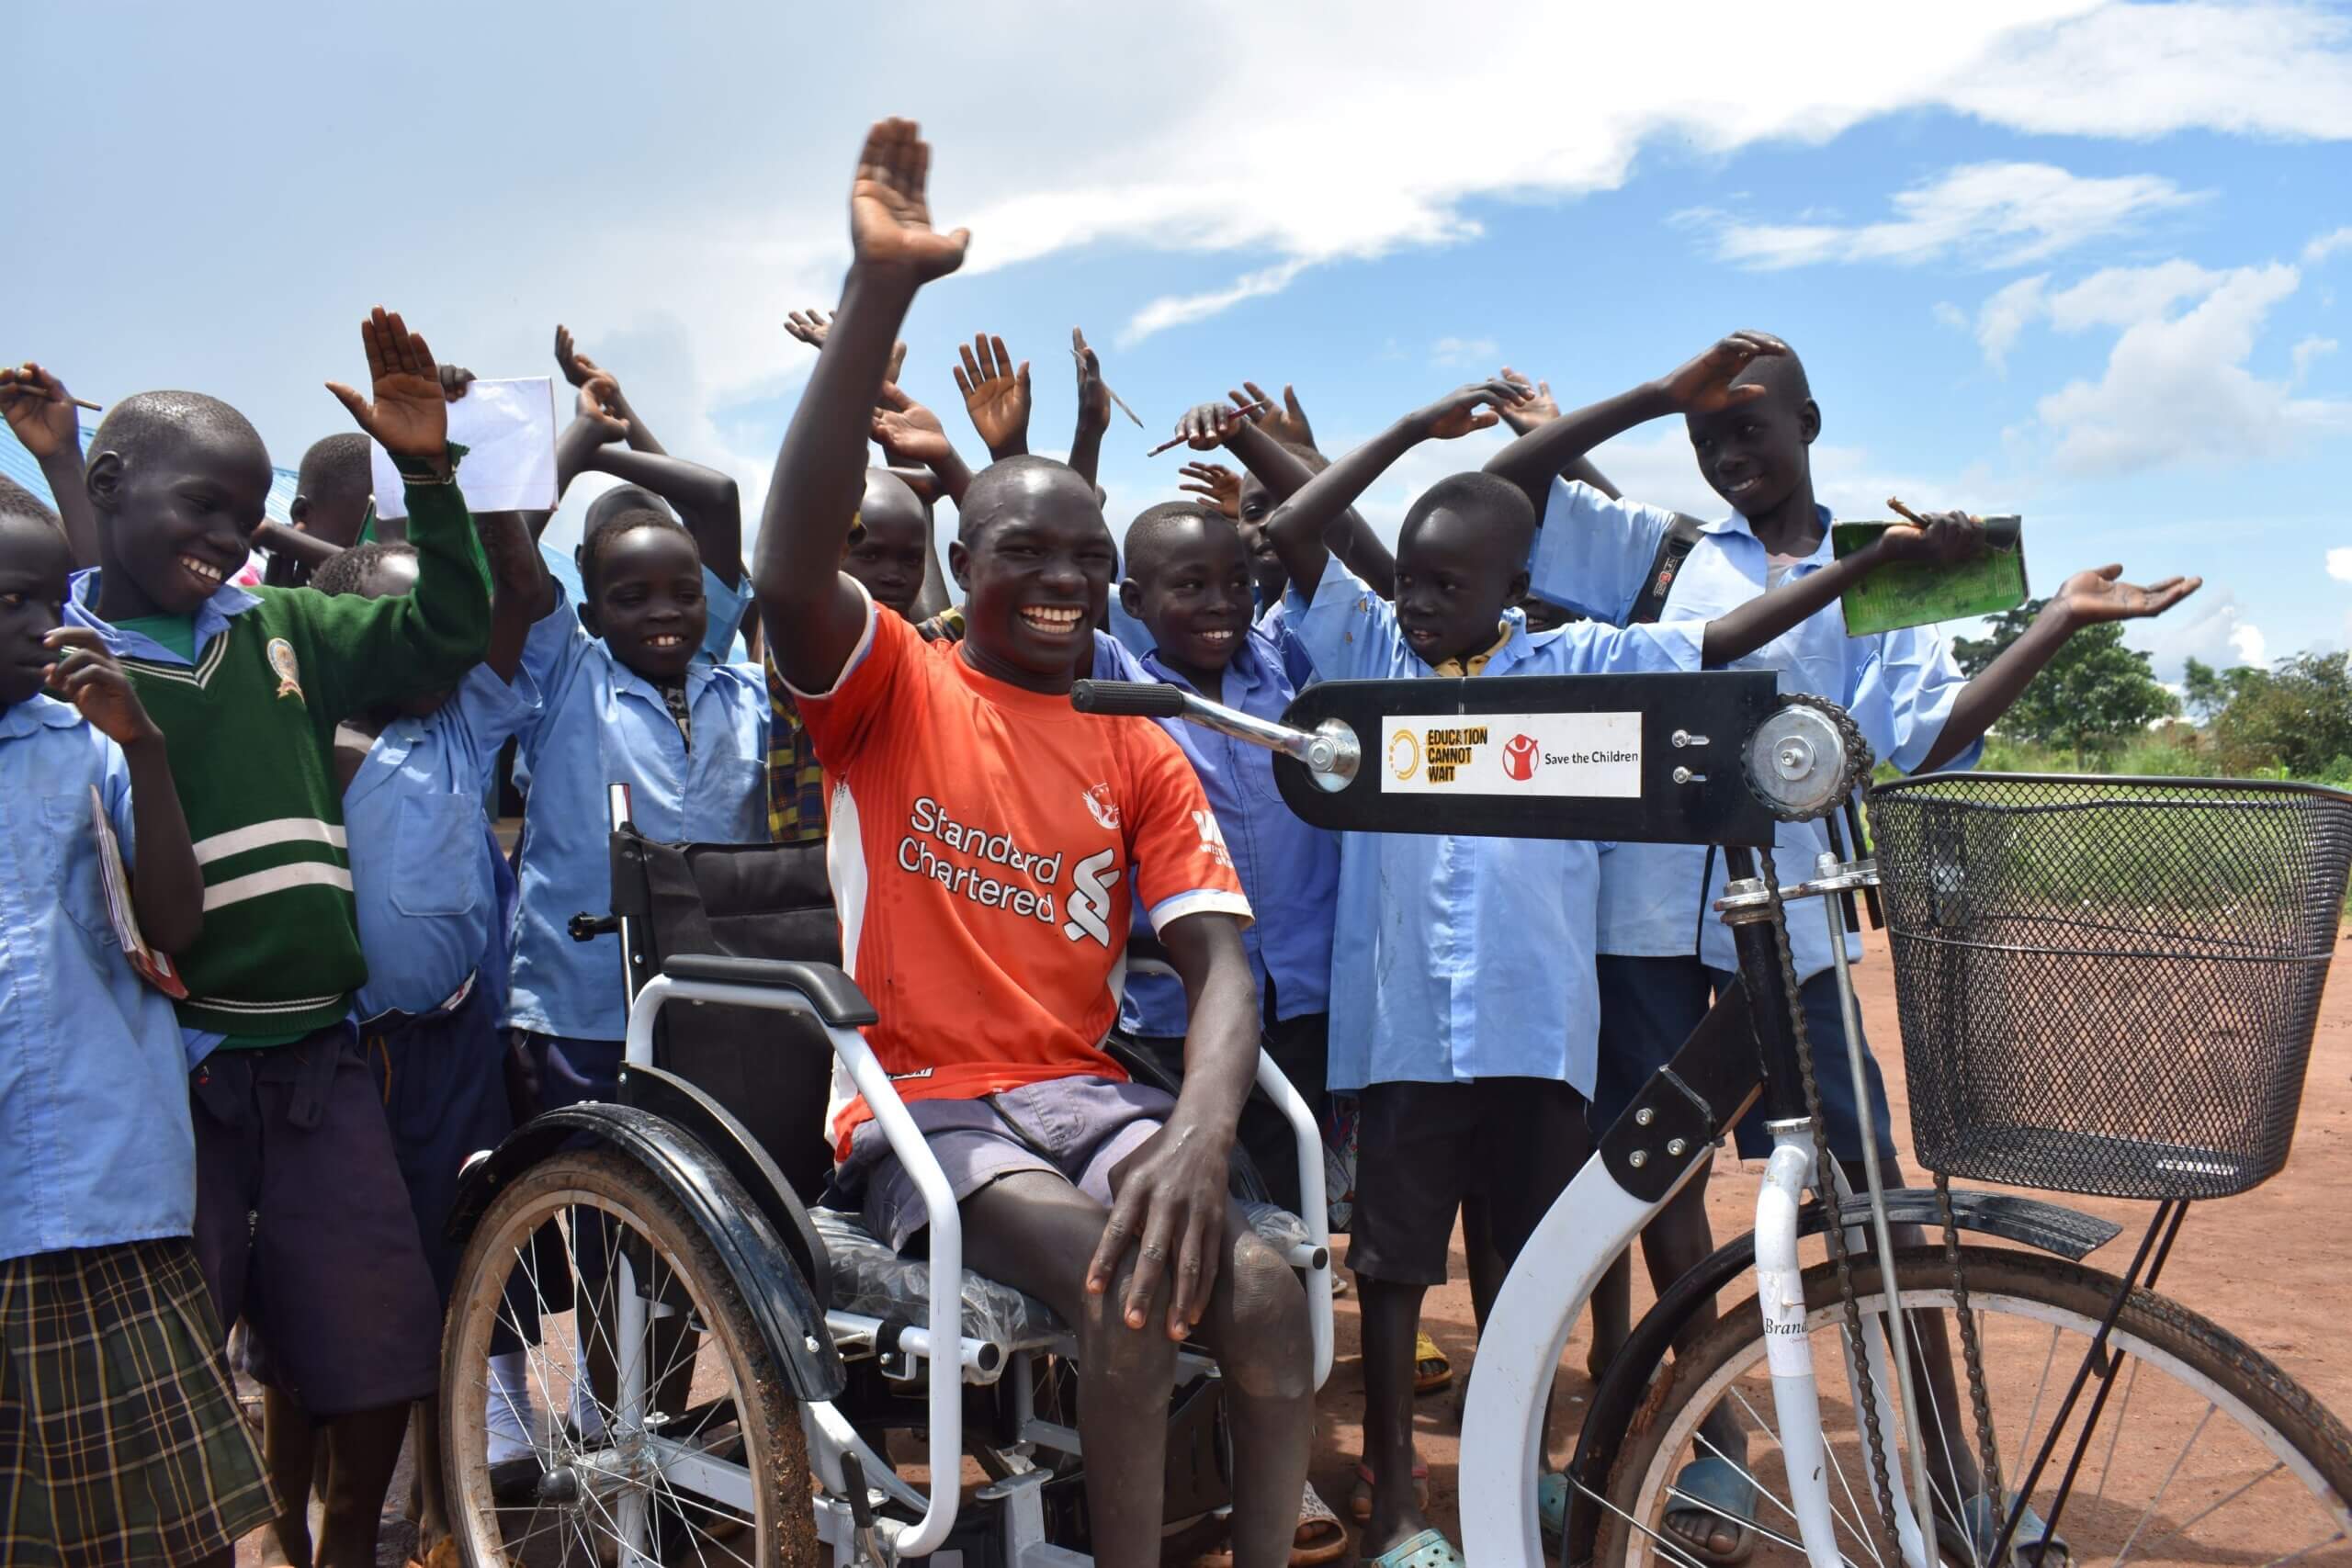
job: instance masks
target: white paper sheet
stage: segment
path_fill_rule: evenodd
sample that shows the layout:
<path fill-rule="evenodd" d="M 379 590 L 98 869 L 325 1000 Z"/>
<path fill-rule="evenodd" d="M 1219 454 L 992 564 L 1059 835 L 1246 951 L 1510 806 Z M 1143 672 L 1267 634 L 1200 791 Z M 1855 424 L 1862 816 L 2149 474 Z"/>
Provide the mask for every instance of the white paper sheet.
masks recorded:
<path fill-rule="evenodd" d="M 477 513 L 516 510 L 552 510 L 555 504 L 555 409 L 551 378 L 526 378 L 511 379 L 478 379 L 469 384 L 466 395 L 448 406 L 448 439 L 469 449 L 458 470 L 458 483 L 469 510 Z M 379 517 L 406 516 L 403 485 L 388 453 L 378 445 L 371 448 L 375 505 Z"/>

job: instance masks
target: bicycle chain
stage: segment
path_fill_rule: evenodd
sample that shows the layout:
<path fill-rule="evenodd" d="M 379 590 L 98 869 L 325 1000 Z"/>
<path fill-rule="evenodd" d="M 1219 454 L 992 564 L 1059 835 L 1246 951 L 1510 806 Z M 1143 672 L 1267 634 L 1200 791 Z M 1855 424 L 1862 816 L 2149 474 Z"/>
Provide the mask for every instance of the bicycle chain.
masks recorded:
<path fill-rule="evenodd" d="M 1902 1562 L 1889 1469 L 1860 1312 L 1838 1203 L 1821 1100 L 1787 933 L 1785 909 L 1772 852 L 1765 847 L 1758 852 L 1773 919 L 1774 941 L 1805 1100 L 1815 1164 L 1814 1188 L 1826 1211 L 1825 1238 L 1838 1278 L 1850 1353 L 1849 1358 L 1871 1457 L 1883 1562 Z M 1881 1258 L 1882 1286 L 1900 1311 L 1893 1258 Z"/>
<path fill-rule="evenodd" d="M 1951 1278 L 1979 1448 L 1980 1491 L 2007 1506 L 1976 1325 L 1969 1301 L 1948 1173 L 1939 1171 L 1932 1174 L 1943 1228 L 1945 1249 Z"/>

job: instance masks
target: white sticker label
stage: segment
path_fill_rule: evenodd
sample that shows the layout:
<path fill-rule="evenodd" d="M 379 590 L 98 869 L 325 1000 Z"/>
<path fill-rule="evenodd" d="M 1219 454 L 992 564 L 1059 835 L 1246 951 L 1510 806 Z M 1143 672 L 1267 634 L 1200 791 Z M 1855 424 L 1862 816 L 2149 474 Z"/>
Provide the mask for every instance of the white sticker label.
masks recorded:
<path fill-rule="evenodd" d="M 1757 1276 L 1770 1373 L 1776 1378 L 1809 1376 L 1813 1370 L 1801 1271 L 1759 1266 Z"/>
<path fill-rule="evenodd" d="M 1641 714 L 1624 713 L 1394 716 L 1382 719 L 1381 787 L 1384 793 L 1548 797 L 1640 797 Z"/>

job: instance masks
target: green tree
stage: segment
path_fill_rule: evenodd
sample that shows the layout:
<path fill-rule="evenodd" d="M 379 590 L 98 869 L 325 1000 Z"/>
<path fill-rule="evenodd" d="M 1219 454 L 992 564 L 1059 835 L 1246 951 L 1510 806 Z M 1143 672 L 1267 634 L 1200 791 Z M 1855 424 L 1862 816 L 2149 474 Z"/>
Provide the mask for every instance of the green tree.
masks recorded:
<path fill-rule="evenodd" d="M 1996 725 L 2002 734 L 2044 745 L 2067 747 L 2078 757 L 2108 755 L 2155 719 L 2178 713 L 2180 704 L 2151 674 L 2148 656 L 2123 645 L 2121 624 L 2091 625 L 2075 633 L 2029 685 Z M 1954 652 L 1963 671 L 1973 678 L 2030 626 L 2045 602 L 2032 601 L 1991 619 L 1985 637 L 1956 640 Z"/>
<path fill-rule="evenodd" d="M 2230 697 L 2214 719 L 2212 727 L 2223 755 L 2233 767 L 2282 766 L 2294 777 L 2329 779 L 2344 772 L 2344 760 L 2352 758 L 2352 656 L 2307 652 L 2278 660 L 2271 671 L 2245 670 L 2229 671 Z"/>

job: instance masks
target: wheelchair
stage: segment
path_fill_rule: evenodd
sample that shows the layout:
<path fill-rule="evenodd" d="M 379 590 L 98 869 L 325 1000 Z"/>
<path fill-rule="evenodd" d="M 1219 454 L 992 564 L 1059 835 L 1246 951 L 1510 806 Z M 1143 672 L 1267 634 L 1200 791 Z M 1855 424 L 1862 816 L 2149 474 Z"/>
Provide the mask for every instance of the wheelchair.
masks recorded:
<path fill-rule="evenodd" d="M 617 934 L 632 1006 L 616 1097 L 545 1111 L 469 1164 L 449 1234 L 466 1244 L 445 1333 L 440 1385 L 444 1466 L 452 1532 L 467 1564 L 881 1564 L 922 1558 L 953 1568 L 1078 1568 L 1090 1562 L 1082 1445 L 1074 1426 L 1077 1338 L 1043 1303 L 967 1268 L 948 1182 L 858 1030 L 876 1016 L 842 969 L 821 845 L 673 845 L 649 841 L 629 824 L 625 786 L 614 786 L 611 915 L 573 920 L 575 938 Z M 1258 1082 L 1297 1134 L 1304 1219 L 1277 1208 L 1238 1153 L 1233 1189 L 1252 1225 L 1304 1278 L 1318 1389 L 1332 1362 L 1332 1313 L 1321 1130 L 1273 1061 L 1261 1054 Z M 900 1257 L 845 1210 L 826 1207 L 828 1102 L 862 1093 L 933 1216 L 920 1257 Z M 1173 1532 L 1226 1506 L 1232 1470 L 1221 1379 L 1213 1355 L 1188 1346 L 1178 1356 L 1169 1418 L 1166 1527 Z M 492 1462 L 486 1424 L 495 1411 L 527 1424 L 528 1456 Z M 492 1357 L 520 1345 L 528 1374 L 522 1387 L 493 1374 Z M 1133 1077 L 1171 1088 L 1150 1062 L 1113 1046 Z"/>

